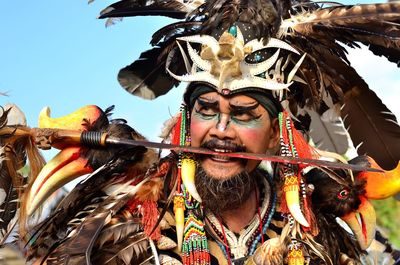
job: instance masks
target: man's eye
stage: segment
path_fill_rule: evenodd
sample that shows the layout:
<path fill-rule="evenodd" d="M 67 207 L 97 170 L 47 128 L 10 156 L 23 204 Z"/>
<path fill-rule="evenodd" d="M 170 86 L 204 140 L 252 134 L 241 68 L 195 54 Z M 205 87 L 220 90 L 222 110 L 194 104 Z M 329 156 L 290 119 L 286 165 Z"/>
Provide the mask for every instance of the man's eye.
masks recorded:
<path fill-rule="evenodd" d="M 239 121 L 244 121 L 242 122 L 249 121 L 254 118 L 253 116 L 247 113 L 234 113 L 236 114 L 232 115 L 233 118 Z"/>
<path fill-rule="evenodd" d="M 251 113 L 247 112 L 235 112 L 237 113 L 233 113 L 232 116 L 233 119 L 242 122 L 248 122 L 255 119 L 259 118 L 259 116 L 257 117 Z"/>
<path fill-rule="evenodd" d="M 200 114 L 201 115 L 208 117 L 213 117 L 218 114 L 217 113 L 217 112 L 212 108 L 204 106 L 201 107 L 197 109 L 196 108 L 196 112 Z"/>

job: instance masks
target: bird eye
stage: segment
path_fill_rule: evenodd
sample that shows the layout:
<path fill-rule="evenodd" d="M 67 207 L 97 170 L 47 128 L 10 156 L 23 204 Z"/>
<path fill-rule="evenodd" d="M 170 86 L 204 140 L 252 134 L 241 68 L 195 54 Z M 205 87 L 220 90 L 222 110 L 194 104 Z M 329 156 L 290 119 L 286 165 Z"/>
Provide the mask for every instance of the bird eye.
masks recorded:
<path fill-rule="evenodd" d="M 344 199 L 348 199 L 347 198 L 349 194 L 349 190 L 348 189 L 344 189 L 342 190 L 338 193 L 337 197 L 342 200 Z"/>

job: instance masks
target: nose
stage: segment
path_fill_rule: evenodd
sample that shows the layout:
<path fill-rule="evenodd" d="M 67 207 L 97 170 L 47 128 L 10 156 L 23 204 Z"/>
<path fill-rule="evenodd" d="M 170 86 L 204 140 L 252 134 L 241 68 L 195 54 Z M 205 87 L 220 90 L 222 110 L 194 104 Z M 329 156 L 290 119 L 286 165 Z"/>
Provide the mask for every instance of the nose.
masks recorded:
<path fill-rule="evenodd" d="M 235 132 L 230 123 L 230 115 L 225 113 L 220 113 L 220 116 L 215 126 L 210 129 L 210 136 L 217 137 L 217 138 L 222 140 L 229 139 L 234 139 L 235 136 Z"/>

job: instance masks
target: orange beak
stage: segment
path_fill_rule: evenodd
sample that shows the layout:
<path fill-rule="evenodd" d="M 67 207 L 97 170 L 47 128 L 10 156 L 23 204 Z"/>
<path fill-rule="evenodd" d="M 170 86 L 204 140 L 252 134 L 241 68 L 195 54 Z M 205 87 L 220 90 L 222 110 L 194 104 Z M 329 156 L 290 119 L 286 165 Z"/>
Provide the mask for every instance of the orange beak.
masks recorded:
<path fill-rule="evenodd" d="M 357 211 L 350 213 L 340 218 L 346 222 L 353 232 L 357 239 L 362 249 L 366 249 L 371 243 L 374 238 L 376 225 L 376 214 L 374 209 L 371 203 L 364 197 L 361 198 L 361 203 Z"/>
<path fill-rule="evenodd" d="M 370 165 L 370 167 L 382 170 L 382 172 L 362 172 L 357 175 L 357 178 L 361 178 L 366 180 L 366 192 L 365 196 L 369 199 L 384 199 L 392 196 L 400 192 L 400 163 L 398 163 L 397 167 L 393 169 L 388 171 L 384 171 L 371 157 L 367 157 L 368 162 Z"/>
<path fill-rule="evenodd" d="M 27 194 L 27 214 L 30 215 L 55 191 L 76 178 L 85 174 L 93 172 L 93 170 L 87 163 L 87 159 L 81 157 L 81 148 L 77 147 L 67 147 L 61 151 L 51 160 L 46 164 L 32 184 Z"/>

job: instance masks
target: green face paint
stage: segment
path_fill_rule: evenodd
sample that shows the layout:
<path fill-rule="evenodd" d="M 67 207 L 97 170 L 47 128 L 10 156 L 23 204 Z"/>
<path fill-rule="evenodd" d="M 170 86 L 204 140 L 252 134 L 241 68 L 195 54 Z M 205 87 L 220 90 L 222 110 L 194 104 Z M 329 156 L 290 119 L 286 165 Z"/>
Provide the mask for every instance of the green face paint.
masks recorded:
<path fill-rule="evenodd" d="M 236 118 L 233 116 L 231 116 L 231 121 L 239 126 L 247 128 L 257 128 L 261 127 L 263 123 L 262 124 L 261 114 L 260 116 L 252 118 L 252 119 L 244 121 Z"/>
<path fill-rule="evenodd" d="M 195 109 L 194 116 L 195 117 L 201 120 L 210 121 L 214 121 L 212 120 L 219 121 L 219 117 L 220 115 L 219 113 L 209 114 L 204 113 L 199 110 Z"/>
<path fill-rule="evenodd" d="M 246 128 L 257 128 L 262 126 L 262 115 L 256 116 L 250 113 L 236 113 L 234 112 L 230 114 L 226 114 L 210 110 L 205 111 L 200 109 L 195 109 L 194 116 L 200 120 L 217 122 L 217 123 L 221 128 L 221 122 L 226 125 L 223 125 L 224 129 L 228 126 L 230 122 L 231 122 L 238 126 Z M 229 117 L 226 121 L 223 117 L 229 115 Z"/>

